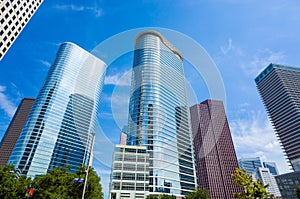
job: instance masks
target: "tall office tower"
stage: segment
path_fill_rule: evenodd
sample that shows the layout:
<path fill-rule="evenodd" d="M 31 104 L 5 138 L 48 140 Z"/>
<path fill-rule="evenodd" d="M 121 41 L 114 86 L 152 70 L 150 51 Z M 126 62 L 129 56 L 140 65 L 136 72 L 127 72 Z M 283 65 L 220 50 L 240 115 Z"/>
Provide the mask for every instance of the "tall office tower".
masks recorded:
<path fill-rule="evenodd" d="M 35 99 L 29 98 L 24 98 L 21 102 L 13 118 L 12 119 L 10 124 L 0 144 L 0 166 L 5 166 L 7 163 L 12 151 L 24 125 L 29 114 Z"/>
<path fill-rule="evenodd" d="M 254 175 L 256 179 L 260 179 L 264 186 L 268 184 L 267 191 L 272 194 L 276 197 L 280 197 L 281 196 L 280 191 L 279 189 L 276 181 L 274 175 L 271 174 L 268 168 L 256 168 L 256 170 L 255 175 Z"/>
<path fill-rule="evenodd" d="M 269 116 L 275 129 L 283 148 L 294 171 L 300 171 L 300 101 L 300 68 L 293 67 L 275 64 L 270 64 L 267 68 L 262 71 L 255 79 L 256 84 L 264 104 L 267 110 Z"/>
<path fill-rule="evenodd" d="M 190 108 L 192 129 L 195 154 L 197 180 L 198 186 L 203 189 L 208 190 L 212 199 L 217 198 L 227 199 L 234 198 L 233 193 L 241 191 L 233 182 L 230 175 L 233 174 L 238 167 L 238 163 L 229 127 L 223 104 L 221 101 L 211 100 L 207 100 L 203 102 L 195 105 Z"/>
<path fill-rule="evenodd" d="M 263 162 L 263 164 L 264 168 L 268 168 L 271 174 L 274 175 L 279 175 L 279 173 L 275 162 Z"/>
<path fill-rule="evenodd" d="M 280 191 L 282 196 L 282 198 L 295 199 L 299 199 L 299 197 L 297 197 L 296 190 L 296 185 L 300 185 L 300 171 L 296 172 L 293 172 L 280 175 L 276 176 L 275 177 L 276 180 Z"/>
<path fill-rule="evenodd" d="M 259 157 L 255 157 L 257 158 L 242 158 L 238 160 L 239 166 L 240 168 L 244 168 L 245 169 L 247 174 L 249 175 L 255 173 L 256 169 L 257 168 L 262 167 L 262 165 L 261 161 Z"/>
<path fill-rule="evenodd" d="M 0 62 L 4 56 L 15 40 L 21 32 L 31 18 L 39 7 L 42 4 L 43 0 L 33 0 L 29 1 L 21 0 L 0 0 L 0 7 L 1 10 L 0 15 Z"/>
<path fill-rule="evenodd" d="M 127 145 L 128 130 L 128 126 L 126 124 L 122 129 L 120 136 L 120 142 L 118 142 L 122 145 Z"/>
<path fill-rule="evenodd" d="M 71 43 L 63 43 L 59 49 L 56 58 L 49 71 L 45 81 L 39 93 L 24 127 L 9 159 L 9 163 L 14 165 L 22 175 L 34 176 L 46 173 L 54 167 L 59 167 L 70 166 L 72 171 L 76 170 L 78 166 L 88 165 L 91 152 L 91 148 L 94 134 L 94 130 L 103 82 L 106 67 L 105 63 L 100 60 L 78 46 Z"/>
<path fill-rule="evenodd" d="M 110 184 L 110 199 L 136 199 L 141 198 L 145 199 L 148 194 L 149 186 L 149 155 L 146 150 L 146 146 L 136 146 L 116 145 L 115 148 L 113 158 L 111 177 Z"/>
<path fill-rule="evenodd" d="M 135 43 L 134 62 L 133 67 L 131 89 L 131 95 L 129 105 L 129 130 L 128 141 L 130 145 L 139 145 L 146 146 L 150 156 L 149 160 L 150 164 L 149 169 L 149 195 L 162 194 L 172 194 L 181 197 L 195 189 L 195 181 L 194 162 L 191 133 L 189 119 L 189 113 L 187 100 L 187 96 L 182 59 L 180 52 L 173 47 L 160 33 L 153 31 L 145 31 L 136 36 Z"/>

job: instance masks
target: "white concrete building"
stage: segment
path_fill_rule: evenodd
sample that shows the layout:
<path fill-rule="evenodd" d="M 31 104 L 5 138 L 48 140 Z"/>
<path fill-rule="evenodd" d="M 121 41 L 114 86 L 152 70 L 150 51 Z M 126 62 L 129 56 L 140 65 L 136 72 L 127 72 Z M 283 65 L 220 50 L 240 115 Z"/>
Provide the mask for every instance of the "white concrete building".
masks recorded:
<path fill-rule="evenodd" d="M 142 146 L 115 145 L 115 151 L 114 149 L 112 168 L 110 184 L 110 192 L 109 199 L 137 199 L 146 198 L 149 192 L 149 155 L 146 151 L 146 147 Z"/>
<path fill-rule="evenodd" d="M 18 36 L 44 0 L 0 0 L 0 62 L 4 56 Z"/>
<path fill-rule="evenodd" d="M 268 168 L 262 168 L 260 167 L 256 169 L 255 176 L 256 179 L 260 179 L 262 181 L 263 185 L 269 184 L 269 188 L 268 186 L 267 191 L 275 196 L 275 197 L 280 196 L 281 196 L 280 190 L 279 189 L 275 178 L 270 172 Z"/>

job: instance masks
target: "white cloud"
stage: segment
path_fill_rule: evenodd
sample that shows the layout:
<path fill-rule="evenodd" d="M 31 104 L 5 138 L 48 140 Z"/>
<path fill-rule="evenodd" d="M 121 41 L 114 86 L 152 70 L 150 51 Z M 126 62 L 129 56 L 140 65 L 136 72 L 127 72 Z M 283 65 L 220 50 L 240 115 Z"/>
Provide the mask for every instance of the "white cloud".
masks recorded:
<path fill-rule="evenodd" d="M 12 118 L 16 110 L 16 107 L 12 101 L 4 92 L 6 91 L 6 87 L 0 85 L 0 109 L 4 110 L 8 116 Z"/>
<path fill-rule="evenodd" d="M 259 74 L 259 72 L 271 63 L 275 63 L 284 64 L 286 56 L 285 55 L 283 52 L 274 52 L 267 48 L 266 49 L 258 51 L 258 53 L 257 54 L 253 56 L 252 60 L 247 65 L 243 64 L 242 67 L 242 68 L 246 74 L 252 77 L 258 74 Z"/>
<path fill-rule="evenodd" d="M 228 51 L 230 51 L 231 50 L 233 46 L 232 45 L 232 40 L 230 37 L 228 40 L 228 45 L 226 46 L 222 46 L 220 47 L 222 52 L 223 52 L 224 55 L 226 55 Z"/>
<path fill-rule="evenodd" d="M 105 77 L 105 79 L 104 84 L 108 85 L 125 86 L 130 86 L 131 82 L 131 71 L 127 71 L 124 73 L 118 73 L 114 75 L 110 75 Z"/>
<path fill-rule="evenodd" d="M 233 42 L 232 38 L 228 38 L 227 44 L 225 46 L 221 46 L 220 49 L 223 55 L 227 55 L 231 52 L 232 53 L 236 56 L 243 56 L 244 54 L 242 50 L 240 48 L 233 44 Z"/>
<path fill-rule="evenodd" d="M 54 8 L 58 10 L 64 10 L 62 11 L 68 10 L 77 11 L 75 12 L 84 11 L 92 11 L 95 15 L 97 17 L 101 17 L 103 14 L 103 9 L 96 6 L 82 6 L 71 4 L 67 4 L 69 5 L 55 5 Z"/>
<path fill-rule="evenodd" d="M 246 118 L 237 120 L 230 122 L 230 126 L 237 153 L 239 158 L 243 158 L 260 157 L 264 161 L 270 161 L 276 162 L 278 168 L 281 173 L 285 173 L 289 171 L 289 168 L 285 159 L 283 155 L 283 152 L 273 130 L 272 126 L 269 121 L 267 117 L 261 112 L 256 112 L 252 111 Z"/>
<path fill-rule="evenodd" d="M 43 60 L 39 60 L 41 64 L 42 63 L 44 66 L 49 67 L 51 66 L 51 63 L 47 61 Z"/>

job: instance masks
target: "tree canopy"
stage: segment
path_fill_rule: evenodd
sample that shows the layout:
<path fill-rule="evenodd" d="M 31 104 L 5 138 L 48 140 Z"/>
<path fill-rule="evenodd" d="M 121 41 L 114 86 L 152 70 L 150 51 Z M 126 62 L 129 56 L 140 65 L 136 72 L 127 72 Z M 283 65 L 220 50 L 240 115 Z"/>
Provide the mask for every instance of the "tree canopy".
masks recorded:
<path fill-rule="evenodd" d="M 210 199 L 210 197 L 207 191 L 204 190 L 198 187 L 199 188 L 197 188 L 192 192 L 188 194 L 185 198 L 188 199 Z"/>
<path fill-rule="evenodd" d="M 259 179 L 257 181 L 252 178 L 252 174 L 248 176 L 245 169 L 242 169 L 236 168 L 234 175 L 233 173 L 232 176 L 233 182 L 244 190 L 244 192 L 242 192 L 234 193 L 234 197 L 240 199 L 250 199 L 254 198 L 263 199 L 267 199 L 272 197 L 274 196 L 266 191 L 268 190 L 266 190 L 269 185 L 265 185 L 265 187 Z"/>
<path fill-rule="evenodd" d="M 14 173 L 15 170 L 12 165 L 8 165 L 3 168 L 0 168 L 0 199 L 12 198 L 17 199 L 22 199 L 26 196 L 28 197 L 29 186 L 33 188 L 34 192 L 30 198 L 33 199 L 81 199 L 82 194 L 83 190 L 84 182 L 75 182 L 75 179 L 85 179 L 86 169 L 83 167 L 78 169 L 77 173 L 69 173 L 67 168 L 55 168 L 50 172 L 45 175 L 36 176 L 33 180 L 24 176 L 18 178 Z M 102 186 L 101 188 L 100 179 L 92 168 L 90 168 L 89 171 L 85 196 L 86 199 L 103 199 Z"/>
<path fill-rule="evenodd" d="M 300 185 L 296 185 L 296 194 L 298 198 L 299 199 L 300 199 Z"/>
<path fill-rule="evenodd" d="M 31 182 L 31 179 L 24 176 L 22 176 L 18 178 L 17 177 L 14 173 L 15 172 L 15 168 L 11 165 L 7 165 L 4 167 L 0 167 L 0 199 L 5 199 L 9 198 L 20 199 L 24 198 L 24 197 Z"/>

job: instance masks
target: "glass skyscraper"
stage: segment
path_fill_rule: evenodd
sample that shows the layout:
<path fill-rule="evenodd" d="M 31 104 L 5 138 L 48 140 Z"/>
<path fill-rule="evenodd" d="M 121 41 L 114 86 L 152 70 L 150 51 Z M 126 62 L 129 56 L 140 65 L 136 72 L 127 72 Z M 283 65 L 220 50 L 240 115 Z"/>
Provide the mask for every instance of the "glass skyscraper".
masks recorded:
<path fill-rule="evenodd" d="M 279 173 L 275 162 L 263 162 L 263 164 L 264 168 L 268 168 L 271 174 L 274 175 L 279 175 Z"/>
<path fill-rule="evenodd" d="M 59 167 L 70 166 L 73 171 L 79 166 L 88 165 L 89 160 L 91 153 L 91 148 L 96 120 L 106 67 L 105 63 L 73 43 L 65 43 L 60 46 L 54 62 L 49 70 L 48 74 L 35 102 L 24 127 L 9 159 L 9 164 L 13 164 L 22 175 L 33 176 L 46 173 L 54 167 Z"/>
<path fill-rule="evenodd" d="M 242 158 L 238 160 L 239 168 L 243 168 L 245 169 L 247 174 L 249 175 L 255 173 L 256 169 L 257 168 L 261 168 L 262 166 L 262 165 L 261 161 L 259 157 L 254 157 L 256 158 Z"/>
<path fill-rule="evenodd" d="M 256 84 L 264 104 L 267 110 L 269 116 L 275 128 L 278 137 L 286 154 L 291 165 L 295 171 L 300 171 L 300 68 L 281 65 L 275 64 L 270 64 L 267 68 L 262 71 L 255 79 Z"/>
<path fill-rule="evenodd" d="M 196 185 L 195 178 L 194 161 L 192 143 L 189 110 L 187 99 L 187 95 L 182 56 L 179 51 L 172 46 L 160 33 L 153 31 L 145 31 L 136 36 L 135 42 L 135 48 L 131 87 L 131 94 L 129 106 L 128 139 L 129 145 L 139 145 L 146 146 L 149 156 L 149 194 L 172 194 L 180 197 L 194 190 Z"/>

